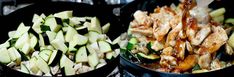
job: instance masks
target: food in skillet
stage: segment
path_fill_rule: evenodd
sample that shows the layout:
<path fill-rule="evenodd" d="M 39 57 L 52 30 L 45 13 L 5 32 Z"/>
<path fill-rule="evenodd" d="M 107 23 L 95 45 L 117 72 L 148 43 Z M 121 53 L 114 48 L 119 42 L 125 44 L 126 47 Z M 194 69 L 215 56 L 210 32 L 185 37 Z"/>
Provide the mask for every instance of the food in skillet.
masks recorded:
<path fill-rule="evenodd" d="M 213 10 L 207 7 L 210 2 L 205 5 L 199 5 L 202 3 L 192 2 L 197 0 L 195 0 L 184 0 L 184 2 L 181 2 L 177 7 L 173 4 L 169 6 L 156 7 L 153 13 L 149 13 L 146 11 L 142 11 L 138 10 L 133 14 L 134 20 L 130 22 L 129 26 L 128 33 L 119 37 L 125 37 L 125 39 L 121 39 L 121 50 L 124 57 L 135 63 L 153 70 L 165 72 L 180 73 L 198 73 L 221 69 L 232 65 L 234 58 L 233 50 L 234 46 L 234 42 L 233 23 L 233 18 L 224 19 L 225 8 L 221 8 L 216 10 Z"/>
<path fill-rule="evenodd" d="M 107 64 L 108 61 L 110 61 L 118 56 L 119 52 L 114 50 L 114 45 L 111 40 L 107 36 L 105 33 L 107 33 L 111 24 L 109 23 L 101 27 L 101 25 L 97 17 L 76 17 L 72 16 L 73 11 L 65 11 L 57 13 L 46 16 L 43 14 L 40 15 L 34 14 L 32 22 L 33 22 L 33 26 L 26 26 L 22 22 L 15 31 L 11 31 L 8 33 L 9 39 L 4 43 L 0 45 L 0 62 L 5 65 L 16 70 L 21 71 L 25 73 L 42 76 L 54 76 L 69 75 L 73 75 L 87 72 L 93 70 L 97 69 Z"/>

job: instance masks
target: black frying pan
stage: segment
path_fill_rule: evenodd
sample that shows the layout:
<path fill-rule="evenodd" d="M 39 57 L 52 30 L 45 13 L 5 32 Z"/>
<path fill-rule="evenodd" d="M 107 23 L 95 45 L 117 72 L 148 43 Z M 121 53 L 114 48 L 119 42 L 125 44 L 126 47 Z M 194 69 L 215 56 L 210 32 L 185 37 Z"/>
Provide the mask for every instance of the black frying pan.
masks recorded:
<path fill-rule="evenodd" d="M 123 68 L 129 72 L 133 74 L 142 77 L 140 76 L 147 77 L 233 77 L 234 66 L 228 67 L 220 70 L 208 72 L 207 73 L 191 74 L 180 74 L 161 72 L 152 70 L 148 68 L 146 68 L 132 62 L 122 55 L 124 54 L 122 52 L 120 55 L 120 63 Z M 179 0 L 137 0 L 128 4 L 121 9 L 121 23 L 122 23 L 125 30 L 126 32 L 129 25 L 129 24 L 133 19 L 133 15 L 136 10 L 142 10 L 150 12 L 153 12 L 154 8 L 155 8 L 158 6 L 162 6 L 166 5 L 169 6 L 173 3 L 178 4 L 179 2 Z M 208 7 L 215 9 L 222 7 L 225 7 L 226 9 L 225 18 L 229 18 L 234 17 L 233 12 L 234 14 L 234 8 L 232 7 L 233 1 L 229 0 L 223 0 L 219 1 L 215 1 Z"/>
<path fill-rule="evenodd" d="M 9 15 L 1 17 L 1 21 L 0 36 L 1 34 L 0 42 L 2 43 L 8 39 L 8 35 L 7 35 L 9 31 L 16 30 L 18 26 L 21 22 L 25 23 L 26 26 L 32 26 L 32 22 L 33 14 L 39 14 L 39 15 L 43 13 L 46 15 L 52 14 L 54 13 L 63 11 L 68 10 L 72 10 L 74 16 L 82 17 L 83 16 L 96 16 L 100 19 L 101 25 L 107 24 L 105 23 L 110 22 L 111 24 L 111 26 L 107 35 L 113 40 L 121 34 L 118 30 L 120 25 L 119 24 L 121 23 L 117 22 L 120 20 L 112 13 L 112 8 L 103 6 L 93 6 L 86 4 L 79 3 L 63 2 L 49 2 L 45 3 L 39 3 L 33 4 L 24 8 L 17 10 L 14 12 L 9 14 Z M 73 75 L 75 76 L 84 77 L 89 77 L 93 76 L 104 77 L 111 73 L 115 67 L 116 68 L 119 63 L 119 57 L 117 57 L 117 58 L 107 63 L 108 64 L 98 69 L 85 73 L 77 75 Z M 30 77 L 35 75 L 31 75 L 20 72 L 12 69 L 6 66 L 7 65 L 0 64 L 0 68 L 2 68 L 3 69 L 0 75 L 10 77 Z"/>

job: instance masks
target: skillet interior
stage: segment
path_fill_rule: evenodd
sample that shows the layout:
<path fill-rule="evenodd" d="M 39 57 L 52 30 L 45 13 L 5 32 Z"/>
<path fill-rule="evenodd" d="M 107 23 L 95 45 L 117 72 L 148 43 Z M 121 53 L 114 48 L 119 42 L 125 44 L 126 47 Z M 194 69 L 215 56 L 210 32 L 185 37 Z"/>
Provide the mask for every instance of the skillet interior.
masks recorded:
<path fill-rule="evenodd" d="M 52 14 L 54 13 L 63 11 L 68 10 L 72 10 L 74 16 L 82 17 L 87 16 L 96 16 L 100 19 L 101 25 L 107 24 L 105 23 L 110 22 L 111 24 L 111 26 L 107 35 L 113 40 L 121 34 L 118 30 L 120 25 L 119 20 L 116 16 L 112 14 L 112 9 L 108 7 L 102 6 L 99 7 L 95 6 L 96 7 L 86 4 L 79 3 L 65 2 L 49 2 L 47 3 L 39 3 L 33 4 L 24 8 L 17 10 L 14 12 L 9 14 L 9 15 L 2 17 L 1 21 L 2 27 L 1 29 L 0 27 L 0 35 L 2 36 L 0 41 L 1 43 L 5 42 L 8 38 L 8 32 L 14 30 L 16 30 L 19 24 L 22 22 L 27 26 L 32 26 L 32 22 L 33 14 L 39 14 L 39 15 L 43 13 L 46 15 Z M 111 61 L 106 65 L 98 69 L 85 73 L 77 75 L 73 75 L 76 76 L 78 76 L 83 77 L 83 76 L 87 77 L 92 76 L 102 76 L 100 77 L 106 76 L 111 72 L 112 72 L 115 67 L 119 64 L 119 57 L 117 57 L 117 58 L 112 61 Z M 6 65 L 0 64 L 0 68 L 1 66 L 3 68 L 3 72 L 2 75 L 4 76 L 21 77 L 34 76 L 32 75 L 27 74 L 20 72 L 19 72 L 8 67 Z"/>
<path fill-rule="evenodd" d="M 142 76 L 146 76 L 146 77 L 150 76 L 169 77 L 221 77 L 230 76 L 233 74 L 230 72 L 234 70 L 234 66 L 228 67 L 220 70 L 207 72 L 208 73 L 190 74 L 178 74 L 161 72 L 155 71 L 148 68 L 143 67 L 130 61 L 126 58 L 124 57 L 122 53 L 119 55 L 121 56 L 120 61 L 120 65 L 128 71 L 134 74 L 135 75 Z M 127 31 L 129 24 L 133 19 L 133 15 L 136 10 L 140 10 L 147 11 L 150 13 L 153 12 L 154 8 L 158 6 L 162 6 L 166 5 L 169 6 L 173 3 L 177 5 L 179 2 L 179 0 L 136 0 L 124 6 L 121 10 L 121 23 L 123 24 L 125 31 Z M 233 1 L 229 0 L 223 0 L 219 1 L 215 1 L 209 5 L 209 8 L 215 9 L 223 7 L 225 7 L 226 11 L 225 16 L 225 18 L 230 18 L 234 17 L 234 15 L 232 15 L 234 12 L 234 8 L 232 8 L 232 5 Z M 132 72 L 133 71 L 135 72 Z"/>

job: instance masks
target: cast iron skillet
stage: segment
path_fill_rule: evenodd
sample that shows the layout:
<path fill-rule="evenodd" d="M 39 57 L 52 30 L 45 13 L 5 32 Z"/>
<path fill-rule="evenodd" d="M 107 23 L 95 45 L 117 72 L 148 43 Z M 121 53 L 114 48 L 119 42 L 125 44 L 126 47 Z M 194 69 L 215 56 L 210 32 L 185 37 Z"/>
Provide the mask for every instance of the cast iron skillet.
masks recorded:
<path fill-rule="evenodd" d="M 120 55 L 120 64 L 124 69 L 133 74 L 142 77 L 140 76 L 147 77 L 185 77 L 226 77 L 233 76 L 232 71 L 234 71 L 234 66 L 231 66 L 220 70 L 207 72 L 208 73 L 190 74 L 180 74 L 161 72 L 152 70 L 148 68 L 146 68 L 132 62 L 122 55 L 124 54 L 122 52 Z M 124 30 L 127 31 L 130 21 L 134 20 L 133 19 L 133 13 L 137 10 L 142 10 L 147 11 L 152 13 L 155 7 L 159 6 L 163 6 L 165 5 L 169 6 L 173 3 L 178 4 L 179 2 L 179 0 L 136 0 L 122 7 L 121 12 L 121 21 Z M 220 1 L 216 1 L 209 5 L 211 6 L 208 7 L 215 9 L 222 7 L 225 7 L 226 9 L 225 17 L 227 18 L 234 17 L 234 15 L 232 15 L 234 12 L 234 8 L 231 6 L 233 2 L 230 0 L 222 0 Z"/>
<path fill-rule="evenodd" d="M 114 38 L 118 37 L 121 33 L 116 30 L 120 29 L 118 27 L 120 23 L 118 22 L 119 20 L 114 14 L 113 16 L 112 10 L 111 8 L 103 6 L 93 6 L 86 4 L 79 3 L 63 2 L 50 2 L 48 3 L 39 3 L 33 4 L 24 8 L 18 10 L 6 16 L 2 17 L 0 32 L 1 38 L 0 42 L 2 43 L 8 39 L 8 35 L 7 35 L 9 31 L 16 30 L 19 24 L 22 22 L 27 26 L 32 26 L 32 22 L 33 14 L 39 14 L 39 15 L 43 13 L 46 15 L 52 14 L 54 13 L 63 11 L 68 10 L 73 10 L 73 15 L 76 16 L 80 17 L 85 16 L 96 16 L 100 19 L 101 25 L 107 24 L 105 23 L 110 22 L 111 24 L 111 26 L 107 35 L 113 40 Z M 72 75 L 74 76 L 85 77 L 97 76 L 102 77 L 106 76 L 112 72 L 115 67 L 119 64 L 119 57 L 118 57 L 111 61 L 110 61 L 104 66 L 98 69 L 88 72 L 76 75 Z M 31 77 L 36 75 L 32 75 L 20 72 L 12 69 L 6 66 L 7 65 L 0 64 L 0 68 L 2 68 L 3 69 L 0 75 L 6 76 L 9 77 Z"/>

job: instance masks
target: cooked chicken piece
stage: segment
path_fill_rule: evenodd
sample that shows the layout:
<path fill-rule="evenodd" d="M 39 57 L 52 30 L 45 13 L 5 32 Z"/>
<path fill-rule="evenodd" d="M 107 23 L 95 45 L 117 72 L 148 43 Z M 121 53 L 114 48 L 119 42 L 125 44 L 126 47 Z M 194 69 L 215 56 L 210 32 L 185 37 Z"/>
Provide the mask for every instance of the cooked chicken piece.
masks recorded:
<path fill-rule="evenodd" d="M 211 69 L 211 70 L 215 70 L 220 69 L 223 67 L 221 63 L 218 59 L 213 60 L 211 63 L 211 67 L 210 65 Z"/>
<path fill-rule="evenodd" d="M 130 28 L 132 29 L 128 29 L 133 33 L 138 33 L 142 34 L 146 36 L 152 36 L 153 32 L 153 29 L 151 28 L 142 29 L 140 28 Z"/>
<path fill-rule="evenodd" d="M 87 72 L 93 70 L 93 68 L 83 65 L 79 70 L 78 68 L 79 73 L 82 73 Z M 77 73 L 77 72 L 76 71 L 76 73 Z"/>
<path fill-rule="evenodd" d="M 153 28 L 153 32 L 154 36 L 158 41 L 161 41 L 165 38 L 164 37 L 169 31 L 171 27 L 170 25 L 170 21 L 172 20 L 175 15 L 173 11 L 169 10 L 168 7 L 163 7 L 159 9 L 161 10 L 160 11 L 156 13 L 150 15 L 150 18 L 151 16 L 153 20 L 157 22 L 154 22 Z"/>
<path fill-rule="evenodd" d="M 185 45 L 186 43 L 186 48 L 189 53 L 189 54 L 193 54 L 193 48 L 190 43 L 190 42 L 186 40 Z"/>
<path fill-rule="evenodd" d="M 175 48 L 176 56 L 178 58 L 182 60 L 184 59 L 185 51 L 185 41 L 178 39 L 176 42 L 176 44 L 174 48 Z"/>
<path fill-rule="evenodd" d="M 149 52 L 149 50 L 145 47 L 137 47 L 137 50 L 145 54 L 148 54 Z"/>
<path fill-rule="evenodd" d="M 174 53 L 174 51 L 172 47 L 167 47 L 165 48 L 164 48 L 161 54 L 161 55 L 165 55 L 172 56 Z"/>
<path fill-rule="evenodd" d="M 233 49 L 232 48 L 229 44 L 226 43 L 225 46 L 225 50 L 228 55 L 233 55 L 234 53 Z"/>
<path fill-rule="evenodd" d="M 202 7 L 195 7 L 189 11 L 191 16 L 196 18 L 199 24 L 200 23 L 205 24 L 209 23 L 210 19 L 209 14 L 209 9 L 208 9 L 205 7 L 206 8 Z"/>
<path fill-rule="evenodd" d="M 164 47 L 165 46 L 161 43 L 157 41 L 155 41 L 151 47 L 153 49 L 156 51 L 162 50 Z"/>
<path fill-rule="evenodd" d="M 173 67 L 177 65 L 177 59 L 175 57 L 166 55 L 160 55 L 161 59 L 160 61 L 160 65 L 163 67 L 169 68 Z"/>
<path fill-rule="evenodd" d="M 188 26 L 186 30 L 186 34 L 189 41 L 191 41 L 195 36 L 198 30 L 198 27 L 197 22 L 195 18 L 189 18 L 188 21 L 187 26 Z"/>
<path fill-rule="evenodd" d="M 153 28 L 153 34 L 155 38 L 159 41 L 162 41 L 163 40 L 165 35 L 169 32 L 170 28 L 171 28 L 169 22 L 161 23 L 162 22 L 157 22 L 158 24 L 157 23 L 158 27 L 157 28 Z"/>
<path fill-rule="evenodd" d="M 197 25 L 202 25 L 201 29 L 197 32 L 195 37 L 193 39 L 192 37 L 191 44 L 196 46 L 201 44 L 204 39 L 208 36 L 211 31 L 210 26 L 208 25 L 199 24 Z"/>
<path fill-rule="evenodd" d="M 152 22 L 151 18 L 147 15 L 147 12 L 144 12 L 139 10 L 135 12 L 134 15 L 133 15 L 137 23 L 142 26 L 149 27 L 151 26 L 153 22 Z"/>
<path fill-rule="evenodd" d="M 165 47 L 170 46 L 174 47 L 176 43 L 176 38 L 181 30 L 182 30 L 182 25 L 180 22 L 177 26 L 168 33 L 166 43 L 165 45 L 167 46 Z"/>
<path fill-rule="evenodd" d="M 228 39 L 228 37 L 224 29 L 220 26 L 215 26 L 217 27 L 213 26 L 212 25 L 213 29 L 214 32 L 207 37 L 204 41 L 201 46 L 202 46 L 198 51 L 198 52 L 203 51 L 207 51 L 211 53 L 211 54 L 217 51 L 221 46 L 225 44 Z"/>
<path fill-rule="evenodd" d="M 179 70 L 181 72 L 187 71 L 188 70 L 195 66 L 195 64 L 196 64 L 198 59 L 198 55 L 188 55 L 183 61 L 179 63 L 179 65 L 175 67 L 175 70 Z"/>
<path fill-rule="evenodd" d="M 198 62 L 199 66 L 203 69 L 209 69 L 210 68 L 210 64 L 212 60 L 211 54 L 209 53 L 207 53 L 199 57 Z"/>

